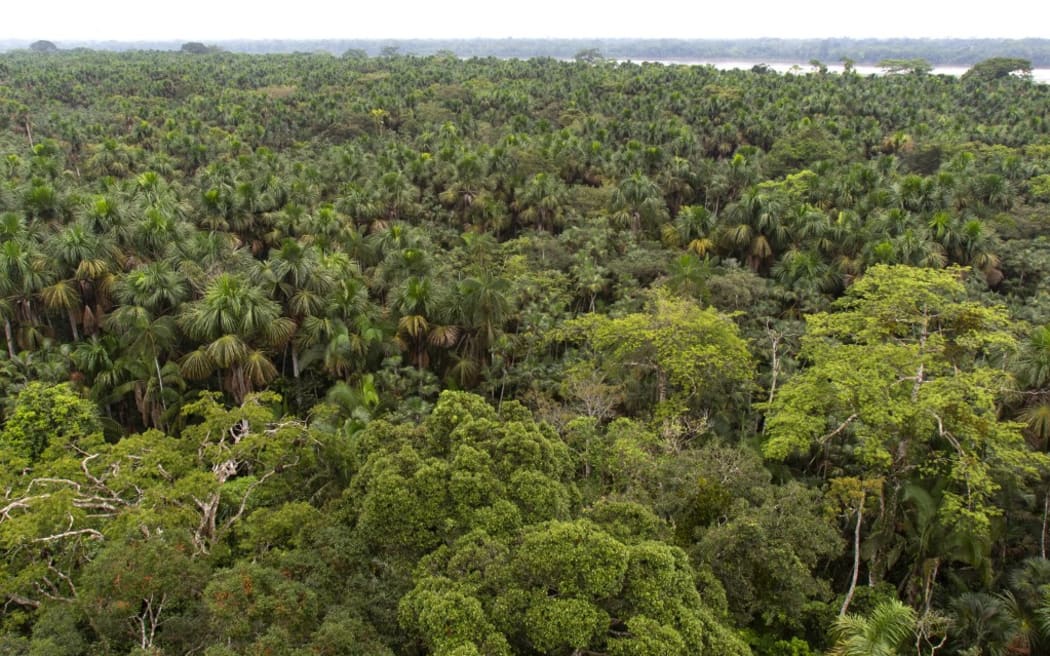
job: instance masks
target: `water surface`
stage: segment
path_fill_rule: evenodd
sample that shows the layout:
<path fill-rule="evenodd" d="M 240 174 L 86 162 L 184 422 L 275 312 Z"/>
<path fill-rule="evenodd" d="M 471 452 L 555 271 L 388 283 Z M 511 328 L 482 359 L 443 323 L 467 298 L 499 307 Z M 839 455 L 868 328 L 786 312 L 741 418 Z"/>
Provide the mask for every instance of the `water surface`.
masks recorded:
<path fill-rule="evenodd" d="M 747 61 L 679 60 L 661 60 L 655 63 L 675 65 L 710 65 L 721 70 L 730 70 L 739 69 L 748 70 L 757 65 L 764 65 L 779 73 L 808 73 L 814 70 L 810 63 L 792 62 L 769 62 Z M 940 74 L 960 76 L 970 68 L 963 66 L 935 66 L 930 74 Z M 883 68 L 871 65 L 855 65 L 854 70 L 861 75 L 882 75 L 886 73 Z M 1037 68 L 1032 70 L 1032 78 L 1035 82 L 1044 83 L 1050 83 L 1050 68 Z M 844 73 L 844 67 L 840 64 L 826 64 L 829 73 Z"/>

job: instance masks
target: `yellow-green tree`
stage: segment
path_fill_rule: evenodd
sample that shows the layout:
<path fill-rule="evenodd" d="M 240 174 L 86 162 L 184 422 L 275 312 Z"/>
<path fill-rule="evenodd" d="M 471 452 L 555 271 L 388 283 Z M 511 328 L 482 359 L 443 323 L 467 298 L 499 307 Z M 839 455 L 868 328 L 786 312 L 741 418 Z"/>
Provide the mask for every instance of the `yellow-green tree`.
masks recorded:
<path fill-rule="evenodd" d="M 889 518 L 900 508 L 906 483 L 943 491 L 936 521 L 981 542 L 989 537 L 993 519 L 1001 513 L 994 497 L 1001 488 L 1033 476 L 1046 467 L 1047 459 L 1027 448 L 1018 423 L 999 420 L 998 404 L 1013 383 L 1000 358 L 1016 348 L 1005 309 L 967 300 L 963 280 L 966 269 L 937 270 L 878 265 L 852 286 L 833 312 L 809 315 L 801 356 L 810 366 L 789 381 L 770 405 L 764 454 L 775 461 L 801 457 L 833 476 L 885 477 L 886 516 L 878 518 L 883 527 L 893 531 Z"/>
<path fill-rule="evenodd" d="M 633 313 L 617 318 L 593 314 L 568 322 L 558 337 L 587 342 L 596 353 L 598 360 L 616 380 L 623 381 L 631 391 L 636 402 L 651 406 L 653 414 L 667 433 L 713 414 L 727 410 L 750 389 L 754 372 L 754 364 L 746 344 L 731 319 L 711 308 L 704 309 L 690 300 L 672 297 L 665 293 L 656 293 L 646 312 Z"/>

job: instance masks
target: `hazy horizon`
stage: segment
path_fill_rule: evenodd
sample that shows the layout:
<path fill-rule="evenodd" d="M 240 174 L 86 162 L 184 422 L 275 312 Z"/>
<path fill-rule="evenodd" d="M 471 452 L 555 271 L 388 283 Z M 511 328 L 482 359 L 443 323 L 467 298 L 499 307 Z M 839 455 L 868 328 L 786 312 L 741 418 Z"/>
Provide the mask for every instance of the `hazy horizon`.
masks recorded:
<path fill-rule="evenodd" d="M 745 4 L 683 6 L 667 0 L 647 1 L 641 11 L 616 11 L 596 3 L 567 3 L 539 0 L 524 6 L 504 5 L 499 12 L 479 0 L 458 0 L 442 3 L 405 0 L 394 7 L 379 4 L 334 7 L 320 0 L 302 0 L 286 7 L 267 2 L 185 0 L 167 14 L 146 16 L 140 3 L 124 0 L 85 3 L 80 0 L 53 0 L 43 6 L 20 3 L 6 8 L 0 40 L 97 41 L 320 40 L 347 39 L 601 38 L 676 39 L 813 38 L 1006 38 L 1010 39 L 1047 38 L 1050 34 L 1045 22 L 1025 19 L 1030 13 L 1031 3 L 1008 0 L 997 4 L 994 12 L 968 13 L 902 0 L 887 0 L 868 12 L 843 12 L 841 4 L 827 0 L 804 3 L 788 3 L 760 0 Z"/>

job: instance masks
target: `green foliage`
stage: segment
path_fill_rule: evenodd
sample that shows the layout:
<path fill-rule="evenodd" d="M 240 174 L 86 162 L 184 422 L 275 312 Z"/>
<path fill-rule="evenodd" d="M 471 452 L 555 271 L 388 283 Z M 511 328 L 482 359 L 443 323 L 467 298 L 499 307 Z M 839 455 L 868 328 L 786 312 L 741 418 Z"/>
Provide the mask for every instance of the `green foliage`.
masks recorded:
<path fill-rule="evenodd" d="M 1032 67 L 1031 61 L 1022 58 L 1010 57 L 994 57 L 980 61 L 974 65 L 963 75 L 963 79 L 979 82 L 985 82 L 1000 79 L 1016 73 L 1030 76 Z"/>
<path fill-rule="evenodd" d="M 746 646 L 701 603 L 685 553 L 660 542 L 646 541 L 629 547 L 586 520 L 570 522 L 548 522 L 523 528 L 519 538 L 505 543 L 480 531 L 463 537 L 449 551 L 441 550 L 425 560 L 425 569 L 417 574 L 416 586 L 401 603 L 401 623 L 438 649 L 446 638 L 457 644 L 468 641 L 474 644 L 507 645 L 517 653 L 530 648 L 549 654 L 571 649 L 597 649 L 606 644 L 614 654 L 671 647 L 679 653 L 696 653 L 706 648 L 722 653 L 749 654 Z M 436 624 L 431 613 L 445 603 L 453 603 L 457 613 L 441 612 L 442 623 Z"/>
<path fill-rule="evenodd" d="M 754 637 L 750 640 L 752 651 L 756 654 L 764 656 L 810 656 L 814 654 L 809 644 L 804 640 L 794 637 L 789 640 L 779 639 L 767 635 Z"/>
<path fill-rule="evenodd" d="M 1038 200 L 1045 202 L 1050 200 L 1050 174 L 1044 174 L 1031 178 L 1028 183 L 1029 187 L 1029 193 Z"/>
<path fill-rule="evenodd" d="M 562 594 L 570 597 L 601 598 L 612 596 L 621 586 L 628 564 L 627 550 L 614 539 L 586 524 L 576 523 L 555 523 L 526 533 L 515 564 L 520 576 L 526 580 L 546 583 Z"/>
<path fill-rule="evenodd" d="M 138 645 L 145 649 L 190 650 L 198 644 L 197 632 L 203 613 L 200 594 L 209 572 L 205 563 L 193 558 L 193 549 L 190 543 L 174 543 L 161 534 L 149 539 L 111 542 L 86 567 L 81 581 L 85 589 L 78 602 L 100 639 L 111 645 Z"/>
<path fill-rule="evenodd" d="M 927 60 L 918 58 L 912 59 L 891 58 L 881 60 L 877 65 L 888 73 L 892 74 L 907 73 L 911 73 L 917 75 L 925 75 L 932 71 L 933 67 Z"/>
<path fill-rule="evenodd" d="M 605 60 L 601 52 L 598 48 L 589 48 L 578 51 L 574 57 L 575 61 L 583 63 L 592 64 L 599 63 Z"/>
<path fill-rule="evenodd" d="M 840 142 L 822 126 L 809 121 L 805 121 L 789 133 L 785 134 L 776 143 L 769 153 L 771 170 L 775 173 L 786 173 L 807 168 L 818 162 L 836 162 L 845 159 L 845 153 Z"/>
<path fill-rule="evenodd" d="M 815 575 L 818 563 L 842 553 L 842 542 L 834 528 L 820 512 L 820 495 L 797 484 L 791 483 L 783 487 L 770 489 L 761 504 L 753 508 L 739 501 L 726 508 L 719 522 L 701 530 L 691 552 L 697 562 L 706 564 L 724 586 L 729 608 L 741 624 L 745 624 L 757 617 L 766 626 L 779 629 L 785 627 L 795 630 L 801 629 L 806 604 L 812 599 L 827 600 L 830 592 L 828 582 Z"/>
<path fill-rule="evenodd" d="M 301 583 L 289 579 L 276 570 L 242 561 L 230 569 L 213 574 L 202 595 L 208 609 L 212 632 L 224 638 L 223 642 L 232 648 L 249 648 L 253 645 L 263 646 L 269 643 L 283 650 L 301 643 L 316 621 L 319 611 L 316 593 Z"/>
<path fill-rule="evenodd" d="M 993 498 L 1002 485 L 1033 476 L 1045 466 L 1043 458 L 1028 451 L 1016 423 L 998 420 L 997 404 L 1008 389 L 1009 377 L 993 363 L 1016 346 L 1004 311 L 966 300 L 959 272 L 877 266 L 850 288 L 837 313 L 808 316 L 802 356 L 812 364 L 784 387 L 771 406 L 764 451 L 768 458 L 780 459 L 842 444 L 839 466 L 846 472 L 874 471 L 893 479 L 919 475 L 949 481 L 941 514 L 942 522 L 962 524 L 978 535 L 989 532 L 991 519 L 999 514 Z"/>
<path fill-rule="evenodd" d="M 642 400 L 665 425 L 676 422 L 684 413 L 701 413 L 724 408 L 735 396 L 745 394 L 753 375 L 753 364 L 747 345 L 739 336 L 736 326 L 724 316 L 711 309 L 702 309 L 693 303 L 664 294 L 657 294 L 649 312 L 630 314 L 616 320 L 595 314 L 566 323 L 565 338 L 584 340 L 604 357 L 601 361 L 612 374 L 630 381 L 636 386 L 635 397 L 639 398 L 645 389 L 653 398 Z"/>
<path fill-rule="evenodd" d="M 607 646 L 618 651 L 672 645 L 694 654 L 705 640 L 719 641 L 728 652 L 746 653 L 746 649 L 701 602 L 685 552 L 655 539 L 667 532 L 661 521 L 643 506 L 623 502 L 598 504 L 588 512 L 589 520 L 569 518 L 576 512 L 573 489 L 565 484 L 572 471 L 561 441 L 535 424 L 519 406 L 507 405 L 498 414 L 474 395 L 445 392 L 424 425 L 427 435 L 408 439 L 418 447 L 393 437 L 392 427 L 377 422 L 359 434 L 363 443 L 375 445 L 361 470 L 362 487 L 355 500 L 357 526 L 373 548 L 392 555 L 427 552 L 415 574 L 413 588 L 399 603 L 399 622 L 438 654 L 476 648 L 482 653 L 520 653 L 524 648 L 550 653 Z M 639 628 L 621 635 L 621 623 Z M 374 440 L 372 436 L 386 433 L 387 440 Z M 377 509 L 386 510 L 381 524 Z"/>
<path fill-rule="evenodd" d="M 393 652 L 384 644 L 375 629 L 344 608 L 335 608 L 327 611 L 323 622 L 311 638 L 310 649 L 325 656 L 392 656 Z"/>
<path fill-rule="evenodd" d="M 3 451 L 7 468 L 16 470 L 40 460 L 51 446 L 54 450 L 52 457 L 63 450 L 76 447 L 87 449 L 95 447 L 101 439 L 101 423 L 94 405 L 77 394 L 70 384 L 47 385 L 39 382 L 30 382 L 17 396 L 0 433 L 0 447 Z"/>
<path fill-rule="evenodd" d="M 953 646 L 961 652 L 972 650 L 991 656 L 1004 655 L 1009 652 L 1010 646 L 1018 640 L 1020 626 L 1017 618 L 1011 615 L 1001 599 L 994 596 L 982 593 L 965 593 L 953 600 L 951 607 L 953 628 L 952 639 Z"/>
<path fill-rule="evenodd" d="M 499 527 L 516 528 L 520 523 L 567 517 L 574 502 L 575 490 L 567 485 L 572 469 L 567 447 L 545 427 L 537 424 L 515 404 L 507 404 L 500 415 L 480 397 L 462 392 L 444 392 L 424 425 L 426 440 L 389 439 L 394 427 L 379 423 L 371 425 L 356 438 L 363 451 L 355 457 L 363 464 L 352 486 L 356 491 L 351 502 L 360 533 L 370 542 L 387 550 L 418 554 L 430 550 L 446 539 L 480 524 L 495 532 Z M 392 513 L 402 520 L 395 524 L 388 522 Z"/>
<path fill-rule="evenodd" d="M 853 615 L 840 616 L 832 628 L 832 635 L 836 642 L 834 647 L 829 653 L 836 656 L 891 656 L 902 652 L 904 641 L 910 638 L 915 629 L 916 615 L 914 610 L 895 600 L 878 604 L 868 617 Z"/>
<path fill-rule="evenodd" d="M 898 645 L 875 638 L 884 606 L 897 597 L 918 610 L 913 643 L 924 653 L 1045 649 L 1046 580 L 1034 557 L 1046 555 L 1047 335 L 1047 117 L 1050 88 L 1017 78 L 1014 57 L 979 63 L 963 80 L 924 74 L 935 55 L 901 42 L 823 42 L 809 74 L 600 62 L 593 47 L 615 60 L 638 57 L 632 42 L 546 44 L 570 61 L 473 57 L 467 44 L 429 44 L 436 56 L 416 56 L 418 43 L 341 43 L 342 59 L 320 54 L 254 57 L 189 43 L 183 52 L 14 51 L 0 56 L 0 388 L 8 400 L 0 433 L 0 651 L 18 654 L 537 654 L 748 654 L 739 624 L 758 653 L 807 654 L 824 647 L 841 601 L 860 614 L 839 646 L 893 653 Z M 914 74 L 860 77 L 852 64 L 884 58 Z M 748 46 L 769 54 L 814 44 L 761 41 Z M 992 56 L 1002 42 L 980 42 L 966 56 Z M 1025 42 L 1015 54 L 1034 60 L 1043 44 Z M 846 57 L 844 76 L 822 64 Z"/>
<path fill-rule="evenodd" d="M 45 40 L 39 40 L 33 42 L 29 47 L 30 50 L 37 53 L 50 53 L 58 51 L 57 47 L 53 42 Z"/>

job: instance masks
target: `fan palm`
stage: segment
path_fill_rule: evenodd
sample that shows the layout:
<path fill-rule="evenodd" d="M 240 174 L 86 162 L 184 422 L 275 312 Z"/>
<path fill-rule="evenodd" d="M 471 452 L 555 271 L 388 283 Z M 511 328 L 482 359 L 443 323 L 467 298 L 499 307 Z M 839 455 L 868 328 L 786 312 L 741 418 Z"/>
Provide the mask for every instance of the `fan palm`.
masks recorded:
<path fill-rule="evenodd" d="M 952 643 L 958 650 L 975 649 L 983 656 L 1003 656 L 1014 653 L 1011 648 L 1021 626 L 1007 609 L 1003 599 L 984 593 L 966 592 L 951 602 L 952 625 Z"/>
<path fill-rule="evenodd" d="M 897 600 L 891 600 L 879 603 L 867 617 L 851 614 L 838 617 L 830 632 L 835 644 L 829 652 L 829 656 L 896 656 L 901 653 L 901 646 L 913 633 L 917 620 L 915 611 Z"/>
<path fill-rule="evenodd" d="M 223 273 L 212 280 L 201 299 L 187 305 L 177 321 L 190 337 L 206 343 L 183 359 L 182 372 L 187 378 L 204 378 L 216 369 L 226 371 L 225 384 L 238 404 L 256 386 L 269 381 L 277 374 L 274 366 L 264 366 L 259 348 L 280 346 L 288 341 L 294 332 L 294 321 L 282 316 L 279 304 L 266 296 L 262 289 L 233 274 Z"/>

